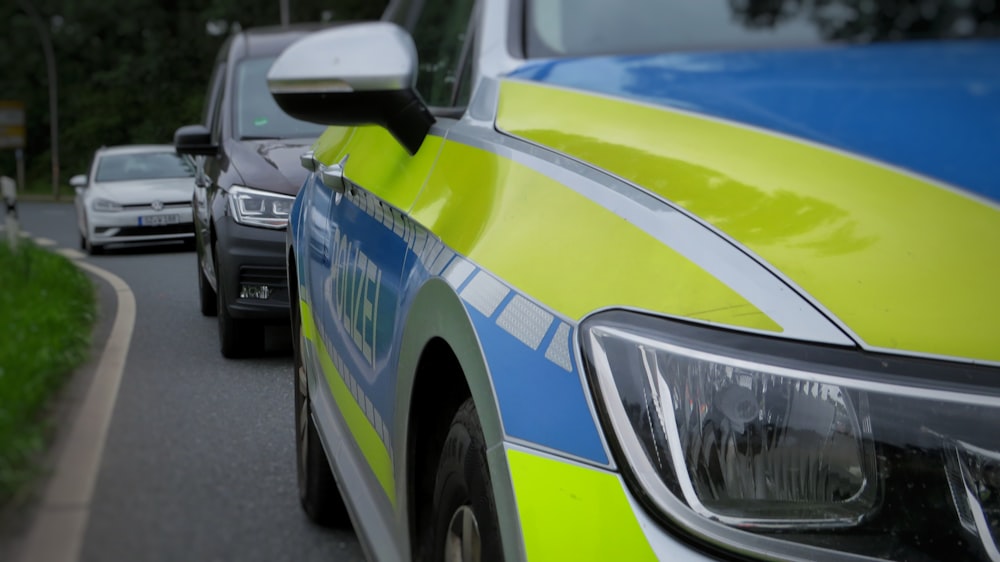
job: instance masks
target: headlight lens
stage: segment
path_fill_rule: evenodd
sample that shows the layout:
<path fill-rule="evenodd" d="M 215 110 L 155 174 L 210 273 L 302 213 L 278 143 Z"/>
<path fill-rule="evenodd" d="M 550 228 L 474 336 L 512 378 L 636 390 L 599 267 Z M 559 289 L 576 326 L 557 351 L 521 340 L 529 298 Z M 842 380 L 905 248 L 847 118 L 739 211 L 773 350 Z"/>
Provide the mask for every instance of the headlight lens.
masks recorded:
<path fill-rule="evenodd" d="M 118 202 L 103 198 L 96 198 L 92 200 L 91 205 L 92 210 L 102 212 L 113 212 L 122 210 L 122 206 Z"/>
<path fill-rule="evenodd" d="M 790 559 L 845 559 L 858 555 L 899 560 L 928 559 L 1000 560 L 1000 441 L 994 428 L 1000 420 L 1000 369 L 880 355 L 741 334 L 619 311 L 597 314 L 580 327 L 586 365 L 630 482 L 653 511 L 710 543 L 755 556 Z"/>
<path fill-rule="evenodd" d="M 229 206 L 231 214 L 236 222 L 250 226 L 278 229 L 286 228 L 294 197 L 257 190 L 241 186 L 232 186 L 229 191 Z"/>
<path fill-rule="evenodd" d="M 854 524 L 873 508 L 876 489 L 874 454 L 864 406 L 854 404 L 846 390 L 837 385 L 786 377 L 755 366 L 726 364 L 706 357 L 692 356 L 688 349 L 648 342 L 640 345 L 649 398 L 657 411 L 643 415 L 646 422 L 658 422 L 668 450 L 659 450 L 662 445 L 653 440 L 650 444 L 657 455 L 670 455 L 679 476 L 681 488 L 687 502 L 704 515 L 743 527 L 760 526 L 783 527 L 790 525 L 839 526 Z"/>

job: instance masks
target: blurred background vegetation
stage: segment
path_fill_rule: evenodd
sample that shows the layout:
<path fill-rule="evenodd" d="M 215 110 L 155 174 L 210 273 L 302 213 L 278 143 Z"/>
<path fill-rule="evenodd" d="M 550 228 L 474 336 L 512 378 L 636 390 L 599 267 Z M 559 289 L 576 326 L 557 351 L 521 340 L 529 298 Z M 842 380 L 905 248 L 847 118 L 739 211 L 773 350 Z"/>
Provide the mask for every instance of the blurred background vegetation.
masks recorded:
<path fill-rule="evenodd" d="M 0 100 L 18 100 L 24 103 L 26 116 L 26 144 L 24 150 L 26 186 L 19 186 L 22 192 L 52 194 L 49 90 L 46 62 L 38 22 L 51 39 L 57 73 L 59 189 L 63 199 L 72 194 L 67 181 L 72 174 L 84 173 L 94 150 L 103 145 L 138 143 L 170 143 L 176 127 L 200 120 L 207 83 L 216 53 L 228 34 L 249 27 L 281 24 L 281 0 L 6 0 L 0 4 L 0 64 Z M 286 0 L 290 23 L 379 19 L 385 7 L 386 0 Z M 0 150 L 0 175 L 15 177 L 15 150 Z M 38 17 L 34 21 L 25 10 L 25 6 Z"/>

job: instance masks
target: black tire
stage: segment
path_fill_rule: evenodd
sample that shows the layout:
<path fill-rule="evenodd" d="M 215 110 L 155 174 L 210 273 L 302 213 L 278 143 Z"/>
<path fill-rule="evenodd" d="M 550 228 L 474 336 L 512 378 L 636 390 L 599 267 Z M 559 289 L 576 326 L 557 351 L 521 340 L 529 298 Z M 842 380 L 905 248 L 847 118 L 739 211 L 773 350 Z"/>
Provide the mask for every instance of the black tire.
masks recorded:
<path fill-rule="evenodd" d="M 215 265 L 216 269 L 217 288 L 216 309 L 221 353 L 224 357 L 232 359 L 249 357 L 263 352 L 265 343 L 265 328 L 263 324 L 256 321 L 233 318 L 229 313 L 226 305 L 227 300 L 219 262 L 216 255 Z"/>
<path fill-rule="evenodd" d="M 79 244 L 80 250 L 87 250 L 87 241 L 85 236 L 81 233 L 79 236 Z"/>
<path fill-rule="evenodd" d="M 98 245 L 94 245 L 88 238 L 84 237 L 83 242 L 84 246 L 86 250 L 89 255 L 100 255 L 105 253 L 103 247 Z"/>
<path fill-rule="evenodd" d="M 206 277 L 199 258 L 196 264 L 198 279 L 198 285 L 200 309 L 202 315 L 208 317 L 212 317 L 217 315 L 218 311 L 217 295 Z"/>
<path fill-rule="evenodd" d="M 430 562 L 473 559 L 485 562 L 494 562 L 503 560 L 496 510 L 486 456 L 486 447 L 480 423 L 471 397 L 465 401 L 454 416 L 444 443 L 435 478 L 431 526 L 429 530 L 431 543 L 425 551 L 431 553 Z M 456 537 L 474 550 L 477 544 L 481 551 L 468 557 L 452 551 L 456 546 L 455 541 Z M 475 527 L 478 531 L 478 542 L 463 533 L 473 526 L 462 525 L 463 519 L 474 518 Z M 465 544 L 460 544 L 460 552 Z"/>
<path fill-rule="evenodd" d="M 301 354 L 300 327 L 297 316 L 293 311 L 292 336 L 295 342 L 294 348 L 295 398 L 296 456 L 297 479 L 300 504 L 310 520 L 318 524 L 329 527 L 338 527 L 350 523 L 347 510 L 339 491 L 313 421 L 307 381 Z"/>

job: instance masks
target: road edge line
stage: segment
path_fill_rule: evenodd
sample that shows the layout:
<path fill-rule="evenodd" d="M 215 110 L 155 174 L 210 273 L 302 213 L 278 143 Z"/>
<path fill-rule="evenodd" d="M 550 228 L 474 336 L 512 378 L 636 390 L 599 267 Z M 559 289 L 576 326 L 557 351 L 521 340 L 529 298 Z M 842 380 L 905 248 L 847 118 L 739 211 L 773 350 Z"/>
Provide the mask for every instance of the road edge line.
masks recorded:
<path fill-rule="evenodd" d="M 20 562 L 75 562 L 80 555 L 107 434 L 122 377 L 135 324 L 136 310 L 135 296 L 126 282 L 115 274 L 79 259 L 70 259 L 79 267 L 99 277 L 111 285 L 117 298 L 115 319 L 84 401 L 74 419 L 64 448 L 59 455 L 56 466 L 20 554 Z"/>

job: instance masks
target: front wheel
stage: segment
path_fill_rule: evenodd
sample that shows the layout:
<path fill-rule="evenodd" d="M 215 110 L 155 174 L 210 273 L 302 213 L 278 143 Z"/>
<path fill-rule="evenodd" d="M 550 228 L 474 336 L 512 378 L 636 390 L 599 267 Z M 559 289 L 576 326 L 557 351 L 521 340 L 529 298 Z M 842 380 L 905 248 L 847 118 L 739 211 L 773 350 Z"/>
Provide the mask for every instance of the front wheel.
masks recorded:
<path fill-rule="evenodd" d="M 216 293 L 211 286 L 207 278 L 201 265 L 200 260 L 197 260 L 196 266 L 198 273 L 198 285 L 200 309 L 202 315 L 208 317 L 215 316 L 218 312 L 217 308 L 218 306 Z"/>
<path fill-rule="evenodd" d="M 247 357 L 263 352 L 265 344 L 265 326 L 260 322 L 235 318 L 230 315 L 227 306 L 227 298 L 217 253 L 215 262 L 216 270 L 216 307 L 221 354 L 227 358 L 240 358 Z"/>
<path fill-rule="evenodd" d="M 471 398 L 463 403 L 453 418 L 442 451 L 435 478 L 432 523 L 430 534 L 431 561 L 493 562 L 503 560 L 496 512 L 486 454 L 486 445 L 474 404 Z"/>
<path fill-rule="evenodd" d="M 89 255 L 100 255 L 104 253 L 104 248 L 98 245 L 94 245 L 88 237 L 83 237 L 82 243 L 84 247 Z"/>

